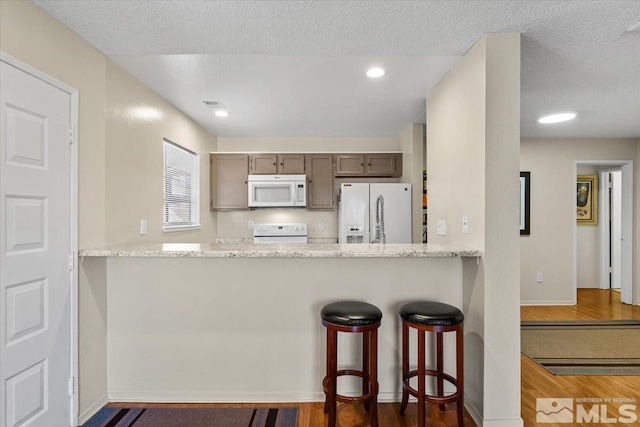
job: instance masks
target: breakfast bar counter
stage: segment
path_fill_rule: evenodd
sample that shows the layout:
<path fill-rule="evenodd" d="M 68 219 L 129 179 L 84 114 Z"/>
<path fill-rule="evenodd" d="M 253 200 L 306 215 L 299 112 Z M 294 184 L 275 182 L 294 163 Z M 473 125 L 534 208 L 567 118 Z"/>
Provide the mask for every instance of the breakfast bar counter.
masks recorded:
<path fill-rule="evenodd" d="M 178 258 L 183 257 L 206 258 L 281 258 L 346 258 L 390 258 L 415 257 L 419 258 L 462 257 L 479 257 L 479 251 L 473 249 L 429 244 L 334 244 L 330 243 L 316 244 L 263 244 L 241 243 L 220 244 L 198 243 L 167 243 L 163 244 L 122 244 L 101 248 L 80 250 L 79 257 L 165 257 Z"/>
<path fill-rule="evenodd" d="M 326 244 L 296 244 L 264 245 L 238 243 L 234 244 L 149 244 L 121 245 L 80 251 L 81 281 L 80 292 L 85 300 L 96 301 L 104 323 L 108 400 L 114 401 L 181 402 L 270 402 L 320 401 L 324 399 L 321 383 L 325 369 L 325 331 L 320 322 L 320 310 L 325 304 L 339 300 L 361 300 L 378 306 L 383 314 L 378 353 L 380 401 L 397 401 L 400 395 L 400 326 L 397 309 L 408 300 L 425 299 L 448 303 L 463 309 L 463 276 L 474 273 L 479 252 L 471 249 L 418 244 L 352 245 Z M 356 337 L 348 337 L 340 346 L 340 361 L 356 363 L 361 344 Z M 96 341 L 90 329 L 84 329 L 81 318 L 80 340 Z M 455 367 L 453 354 L 445 353 L 445 370 Z M 344 381 L 342 391 L 357 390 L 359 383 Z M 83 361 L 81 344 L 81 370 L 92 361 Z"/>

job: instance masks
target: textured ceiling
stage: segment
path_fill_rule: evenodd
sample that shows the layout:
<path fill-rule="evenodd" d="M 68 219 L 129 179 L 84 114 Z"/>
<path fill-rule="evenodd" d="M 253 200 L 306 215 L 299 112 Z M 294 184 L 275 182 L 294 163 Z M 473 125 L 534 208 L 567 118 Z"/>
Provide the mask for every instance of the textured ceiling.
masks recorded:
<path fill-rule="evenodd" d="M 35 1 L 38 5 L 218 136 L 279 136 L 283 137 L 348 136 L 396 137 L 410 122 L 423 120 L 426 95 L 479 37 L 488 32 L 522 32 L 521 134 L 526 137 L 640 137 L 640 32 L 625 32 L 640 20 L 640 1 L 246 1 Z M 571 123 L 543 127 L 534 120 L 543 113 L 560 110 L 577 110 L 581 115 Z M 200 102 L 205 99 L 220 100 L 232 113 L 226 120 L 217 119 Z M 381 64 L 388 74 L 378 81 L 367 80 L 362 74 L 370 64 Z"/>

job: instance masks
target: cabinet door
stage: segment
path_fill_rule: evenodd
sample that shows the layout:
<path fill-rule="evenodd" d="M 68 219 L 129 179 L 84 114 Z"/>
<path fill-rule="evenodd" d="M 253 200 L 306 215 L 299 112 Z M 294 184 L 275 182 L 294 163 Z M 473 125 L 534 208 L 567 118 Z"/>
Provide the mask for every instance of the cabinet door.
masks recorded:
<path fill-rule="evenodd" d="M 247 181 L 249 170 L 249 156 L 245 154 L 210 154 L 210 210 L 223 209 L 248 209 L 248 188 Z"/>
<path fill-rule="evenodd" d="M 308 190 L 307 209 L 312 210 L 332 210 L 334 206 L 333 161 L 332 155 L 306 155 Z"/>
<path fill-rule="evenodd" d="M 366 154 L 366 176 L 402 176 L 402 154 L 390 153 L 382 153 L 380 154 Z"/>
<path fill-rule="evenodd" d="M 300 154 L 278 154 L 277 157 L 277 174 L 305 174 L 305 159 L 304 155 Z"/>
<path fill-rule="evenodd" d="M 277 174 L 277 154 L 253 154 L 249 156 L 250 160 L 250 174 Z"/>
<path fill-rule="evenodd" d="M 333 190 L 333 157 L 329 154 L 311 154 L 307 156 L 307 209 L 314 210 L 333 210 L 334 203 Z"/>
<path fill-rule="evenodd" d="M 340 154 L 335 156 L 336 166 L 335 176 L 356 176 L 363 175 L 365 171 L 365 156 L 357 154 L 353 155 Z"/>

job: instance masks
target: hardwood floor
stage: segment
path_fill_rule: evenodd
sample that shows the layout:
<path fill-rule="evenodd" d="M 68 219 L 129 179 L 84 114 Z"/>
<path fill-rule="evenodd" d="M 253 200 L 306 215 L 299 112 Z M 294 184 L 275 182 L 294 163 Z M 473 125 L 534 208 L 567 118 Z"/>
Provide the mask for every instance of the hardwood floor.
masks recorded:
<path fill-rule="evenodd" d="M 640 376 L 554 376 L 527 357 L 521 355 L 522 381 L 522 416 L 525 426 L 539 426 L 536 422 L 536 398 L 556 398 L 560 397 L 583 398 L 621 398 L 636 399 L 640 409 Z M 600 290 L 583 289 L 578 291 L 578 304 L 574 306 L 529 306 L 521 308 L 521 320 L 567 320 L 640 319 L 640 307 L 620 304 L 620 293 Z M 201 407 L 282 406 L 295 405 L 299 407 L 298 427 L 325 427 L 326 421 L 322 403 L 281 403 L 277 404 L 196 404 Z M 410 404 L 404 417 L 399 415 L 399 403 L 381 403 L 379 407 L 380 427 L 416 427 L 417 411 L 416 404 Z M 338 409 L 338 427 L 364 427 L 369 425 L 362 405 L 353 405 L 339 404 Z M 449 405 L 445 412 L 440 412 L 436 406 L 427 405 L 427 425 L 431 427 L 451 427 L 456 425 L 455 406 Z M 123 404 L 113 403 L 108 406 L 141 406 L 146 407 L 163 406 L 194 406 L 187 404 Z M 613 416 L 621 403 L 609 403 L 609 416 Z M 465 411 L 465 427 L 477 426 Z M 549 427 L 560 427 L 579 424 L 556 424 L 546 423 L 539 425 Z M 605 423 L 591 424 L 584 425 L 603 427 L 615 425 Z M 637 411 L 639 417 L 638 422 L 632 425 L 640 425 L 640 411 Z"/>
<path fill-rule="evenodd" d="M 636 403 L 640 409 L 640 376 L 554 376 L 526 356 L 521 355 L 522 381 L 521 385 L 522 395 L 522 417 L 526 426 L 536 426 L 536 398 L 621 398 L 636 399 Z M 619 292 L 593 289 L 580 289 L 578 293 L 578 304 L 574 306 L 550 306 L 521 307 L 521 320 L 596 320 L 609 319 L 613 320 L 630 319 L 640 320 L 640 307 L 621 304 Z M 609 417 L 617 416 L 617 410 L 622 403 L 608 403 Z M 550 424 L 539 424 L 550 427 L 557 426 L 562 427 L 568 424 Z M 613 423 L 598 423 L 597 426 L 613 426 Z M 640 411 L 636 411 L 639 420 L 632 425 L 640 425 Z M 585 403 L 586 409 L 590 409 L 593 403 Z M 595 425 L 591 423 L 583 425 Z"/>

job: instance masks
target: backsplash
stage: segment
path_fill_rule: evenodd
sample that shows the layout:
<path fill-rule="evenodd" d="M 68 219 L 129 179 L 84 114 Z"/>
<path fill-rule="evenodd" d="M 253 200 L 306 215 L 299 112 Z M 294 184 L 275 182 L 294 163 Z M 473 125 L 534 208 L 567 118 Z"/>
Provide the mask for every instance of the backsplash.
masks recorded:
<path fill-rule="evenodd" d="M 217 239 L 253 239 L 253 230 L 248 228 L 248 222 L 261 223 L 306 223 L 308 227 L 308 236 L 310 240 L 317 239 L 330 239 L 337 243 L 338 229 L 338 210 L 328 211 L 312 211 L 302 208 L 258 208 L 254 210 L 230 211 L 218 211 L 217 216 Z M 320 222 L 324 222 L 324 229 L 320 229 Z"/>

